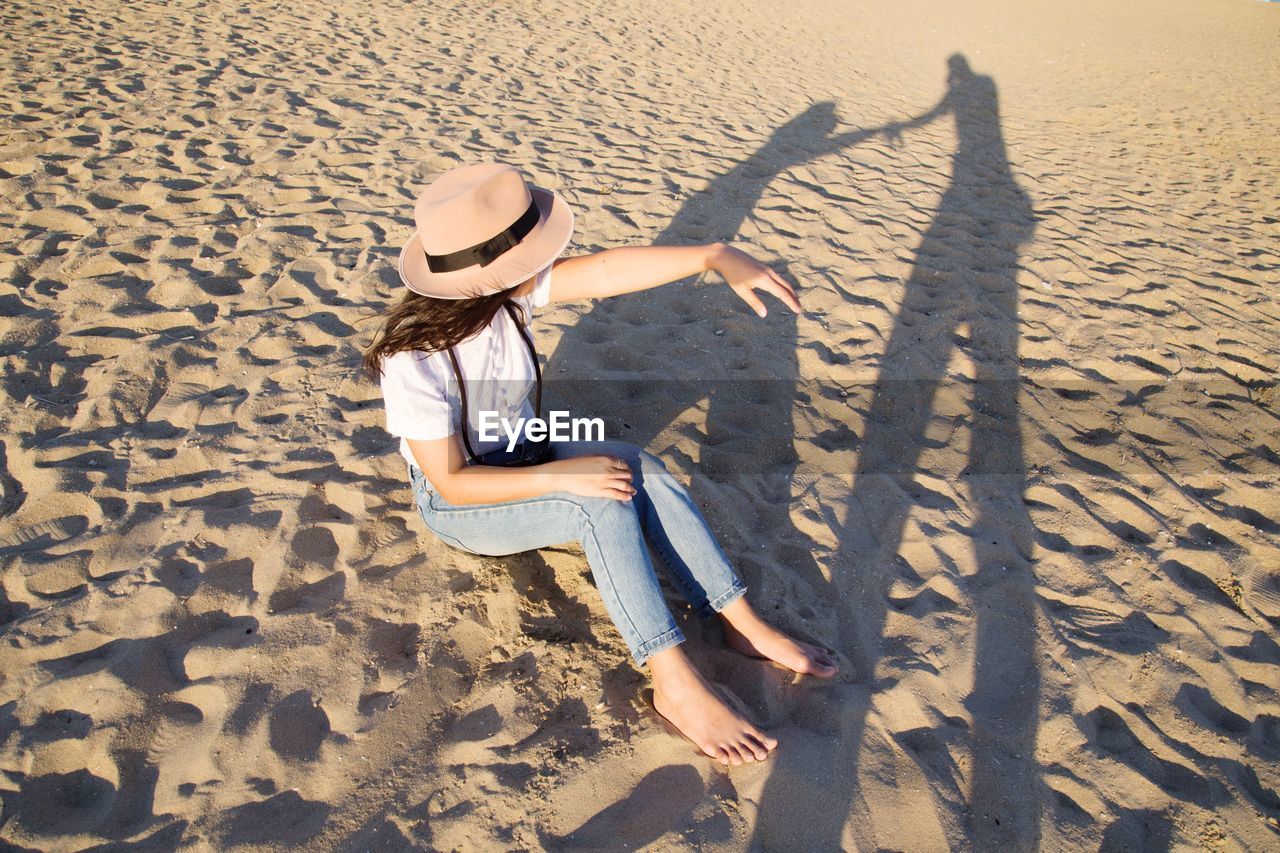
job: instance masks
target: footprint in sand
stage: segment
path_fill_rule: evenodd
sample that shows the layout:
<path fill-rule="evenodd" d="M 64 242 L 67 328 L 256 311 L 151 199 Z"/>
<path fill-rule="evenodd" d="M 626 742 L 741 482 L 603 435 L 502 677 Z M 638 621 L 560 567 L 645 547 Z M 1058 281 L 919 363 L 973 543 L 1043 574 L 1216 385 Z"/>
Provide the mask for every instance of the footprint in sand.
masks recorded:
<path fill-rule="evenodd" d="M 1243 583 L 1245 601 L 1260 615 L 1275 625 L 1280 626 L 1280 564 L 1270 566 L 1257 566 L 1246 572 Z"/>
<path fill-rule="evenodd" d="M 689 763 L 662 763 L 654 767 L 651 760 L 671 748 L 666 744 L 650 741 L 639 743 L 639 755 L 607 759 L 550 795 L 555 816 L 550 830 L 541 840 L 552 849 L 639 849 L 659 841 L 674 831 L 683 842 L 713 843 L 731 838 L 734 810 L 725 808 L 724 801 L 734 801 L 738 796 L 729 777 Z"/>
<path fill-rule="evenodd" d="M 108 750 L 106 736 L 84 739 L 59 739 L 35 749 L 30 768 L 22 782 L 13 811 L 13 817 L 20 828 L 31 835 L 62 835 L 94 831 L 107 819 L 116 803 L 121 784 L 120 771 Z"/>
<path fill-rule="evenodd" d="M 269 717 L 270 742 L 273 749 L 284 758 L 296 761 L 315 761 L 325 740 L 331 732 L 329 717 L 309 690 L 300 690 L 284 698 L 274 706 Z"/>

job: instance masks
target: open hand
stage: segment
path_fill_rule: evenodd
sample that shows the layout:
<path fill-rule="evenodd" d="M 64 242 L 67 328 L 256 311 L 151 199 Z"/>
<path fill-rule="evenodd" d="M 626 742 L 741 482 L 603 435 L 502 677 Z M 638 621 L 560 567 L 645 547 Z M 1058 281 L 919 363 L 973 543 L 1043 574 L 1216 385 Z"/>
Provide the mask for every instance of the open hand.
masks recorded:
<path fill-rule="evenodd" d="M 556 470 L 559 479 L 558 486 L 560 490 L 585 497 L 605 497 L 628 502 L 637 491 L 632 485 L 632 472 L 627 462 L 619 458 L 603 455 L 591 455 L 566 458 L 550 463 Z"/>
<path fill-rule="evenodd" d="M 726 245 L 712 262 L 712 268 L 722 276 L 737 295 L 747 303 L 758 316 L 765 317 L 768 310 L 755 291 L 768 292 L 777 297 L 794 312 L 800 312 L 801 308 L 793 288 L 778 274 L 769 267 L 742 251 Z"/>

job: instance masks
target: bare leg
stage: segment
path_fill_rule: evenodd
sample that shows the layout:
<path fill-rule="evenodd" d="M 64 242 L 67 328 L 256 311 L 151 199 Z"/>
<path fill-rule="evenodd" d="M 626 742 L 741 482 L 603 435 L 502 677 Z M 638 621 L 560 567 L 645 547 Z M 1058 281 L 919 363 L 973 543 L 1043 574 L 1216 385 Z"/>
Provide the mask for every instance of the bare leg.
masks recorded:
<path fill-rule="evenodd" d="M 742 596 L 733 601 L 718 613 L 724 623 L 727 645 L 745 655 L 769 659 L 797 672 L 828 679 L 839 671 L 835 661 L 827 651 L 816 646 L 795 640 L 764 622 Z"/>
<path fill-rule="evenodd" d="M 671 646 L 653 655 L 648 661 L 653 680 L 655 709 L 706 754 L 726 765 L 737 765 L 765 759 L 777 743 L 731 709 L 718 697 L 695 669 L 679 646 Z"/>

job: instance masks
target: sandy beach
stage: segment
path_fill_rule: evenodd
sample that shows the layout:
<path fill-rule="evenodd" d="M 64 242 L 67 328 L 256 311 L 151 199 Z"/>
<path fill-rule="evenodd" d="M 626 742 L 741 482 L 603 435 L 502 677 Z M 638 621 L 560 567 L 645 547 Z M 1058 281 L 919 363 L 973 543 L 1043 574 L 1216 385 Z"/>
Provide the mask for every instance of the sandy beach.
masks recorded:
<path fill-rule="evenodd" d="M 6 40 L 0 72 L 0 632 L 0 847 L 21 850 L 1280 850 L 1280 332 L 1280 4 L 1240 0 L 1100 2 L 632 2 L 102 3 L 81 7 L 13 0 L 0 9 Z M 571 202 L 578 217 L 571 255 L 631 244 L 736 241 L 794 282 L 805 310 L 756 318 L 713 275 L 614 300 L 547 305 L 533 324 L 553 400 L 606 421 L 606 435 L 647 446 L 691 489 L 760 610 L 781 627 L 836 650 L 842 670 L 832 682 L 804 679 L 725 649 L 721 632 L 669 593 L 692 658 L 729 702 L 781 741 L 769 761 L 725 770 L 661 724 L 575 544 L 498 559 L 451 550 L 422 525 L 375 386 L 359 376 L 360 354 L 401 285 L 394 265 L 422 186 L 448 167 L 480 160 L 506 161 Z"/>

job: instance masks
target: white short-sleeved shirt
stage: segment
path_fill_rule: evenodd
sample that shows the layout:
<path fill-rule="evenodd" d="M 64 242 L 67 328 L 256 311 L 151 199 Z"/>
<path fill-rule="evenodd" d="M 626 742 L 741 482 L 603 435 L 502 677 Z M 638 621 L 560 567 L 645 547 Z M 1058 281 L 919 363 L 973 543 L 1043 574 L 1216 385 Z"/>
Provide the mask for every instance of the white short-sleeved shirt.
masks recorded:
<path fill-rule="evenodd" d="M 535 414 L 527 396 L 537 380 L 529 349 L 506 308 L 498 310 L 490 324 L 473 337 L 454 346 L 466 385 L 472 445 L 477 455 L 508 444 L 499 428 L 497 441 L 480 441 L 478 433 L 479 412 L 489 410 L 513 424 L 520 417 L 529 418 Z M 447 437 L 460 428 L 461 405 L 453 369 L 447 351 L 429 353 L 410 349 L 383 359 L 381 385 L 384 400 L 387 432 L 400 438 L 400 452 L 407 462 L 417 466 L 405 439 L 429 440 Z M 531 320 L 533 309 L 548 304 L 551 269 L 550 265 L 538 274 L 531 294 L 513 300 L 523 308 L 526 320 Z"/>

